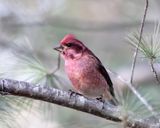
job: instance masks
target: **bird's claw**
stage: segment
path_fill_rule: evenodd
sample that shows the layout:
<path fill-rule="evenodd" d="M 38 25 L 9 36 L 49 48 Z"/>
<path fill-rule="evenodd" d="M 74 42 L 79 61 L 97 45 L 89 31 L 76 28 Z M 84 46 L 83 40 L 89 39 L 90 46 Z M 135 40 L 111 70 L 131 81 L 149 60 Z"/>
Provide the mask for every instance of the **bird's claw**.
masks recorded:
<path fill-rule="evenodd" d="M 77 95 L 82 96 L 82 94 L 76 92 L 70 89 L 69 88 L 70 96 L 74 95 L 73 94 Z"/>
<path fill-rule="evenodd" d="M 104 101 L 103 96 L 99 96 L 101 97 L 97 97 L 96 99 L 101 102 L 105 103 L 105 99 Z"/>

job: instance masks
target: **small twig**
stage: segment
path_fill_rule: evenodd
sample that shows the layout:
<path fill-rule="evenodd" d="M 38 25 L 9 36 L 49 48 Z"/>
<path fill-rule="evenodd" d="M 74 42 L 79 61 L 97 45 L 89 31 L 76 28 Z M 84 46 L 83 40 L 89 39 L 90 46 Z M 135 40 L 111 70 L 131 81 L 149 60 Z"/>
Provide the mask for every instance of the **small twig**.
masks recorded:
<path fill-rule="evenodd" d="M 60 57 L 60 53 L 58 53 L 57 63 L 56 67 L 52 73 L 53 74 L 59 70 L 60 68 L 61 58 Z"/>
<path fill-rule="evenodd" d="M 160 84 L 160 79 L 159 79 L 157 71 L 155 70 L 154 63 L 153 61 L 155 60 L 151 59 L 150 58 L 150 63 L 151 69 L 153 73 L 158 85 Z"/>
<path fill-rule="evenodd" d="M 149 4 L 148 0 L 146 0 L 146 4 L 143 18 L 141 25 L 140 32 L 139 42 L 137 46 L 134 54 L 132 66 L 131 71 L 131 75 L 130 82 L 132 85 L 133 81 L 134 73 L 137 57 L 139 48 L 140 43 L 141 43 L 143 31 L 146 18 L 148 8 L 148 4 Z"/>

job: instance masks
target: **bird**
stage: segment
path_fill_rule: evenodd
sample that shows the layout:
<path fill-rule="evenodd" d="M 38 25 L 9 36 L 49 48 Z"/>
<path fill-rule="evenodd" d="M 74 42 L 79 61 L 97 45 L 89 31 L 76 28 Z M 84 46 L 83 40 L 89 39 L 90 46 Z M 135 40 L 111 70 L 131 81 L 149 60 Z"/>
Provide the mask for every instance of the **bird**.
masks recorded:
<path fill-rule="evenodd" d="M 83 42 L 79 40 L 72 34 L 68 34 L 64 36 L 64 37 L 60 42 L 60 46 L 54 48 L 54 50 L 58 51 L 63 59 L 64 59 L 64 65 L 65 71 L 69 78 L 72 84 L 75 91 L 87 97 L 91 98 L 104 99 L 110 101 L 111 101 L 112 104 L 117 105 L 117 99 L 115 98 L 114 87 L 113 89 L 113 84 L 109 75 L 105 68 L 102 64 L 98 57 L 96 57 L 94 53 L 82 43 Z"/>

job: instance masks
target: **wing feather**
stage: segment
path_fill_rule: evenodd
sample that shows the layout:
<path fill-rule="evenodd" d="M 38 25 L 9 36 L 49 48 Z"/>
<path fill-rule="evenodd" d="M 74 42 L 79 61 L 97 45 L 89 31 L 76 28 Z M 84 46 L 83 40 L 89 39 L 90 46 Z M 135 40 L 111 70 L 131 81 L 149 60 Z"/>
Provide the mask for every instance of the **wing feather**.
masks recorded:
<path fill-rule="evenodd" d="M 108 73 L 102 64 L 98 65 L 98 70 L 102 75 L 105 79 L 107 83 L 109 86 L 109 90 L 112 96 L 115 97 L 113 86 L 113 84 Z"/>
<path fill-rule="evenodd" d="M 105 79 L 107 83 L 109 86 L 109 90 L 112 96 L 115 98 L 114 90 L 113 85 L 113 84 L 110 77 L 108 73 L 104 67 L 99 59 L 88 49 L 86 50 L 88 51 L 91 56 L 92 54 L 92 57 L 97 59 L 98 62 L 97 67 L 98 70 L 102 75 Z"/>

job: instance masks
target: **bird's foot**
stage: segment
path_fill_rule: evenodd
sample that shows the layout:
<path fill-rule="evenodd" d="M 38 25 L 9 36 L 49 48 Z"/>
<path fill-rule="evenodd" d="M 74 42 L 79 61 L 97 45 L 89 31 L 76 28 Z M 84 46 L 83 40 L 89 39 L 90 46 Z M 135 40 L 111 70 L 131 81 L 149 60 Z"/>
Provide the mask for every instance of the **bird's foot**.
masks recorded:
<path fill-rule="evenodd" d="M 104 97 L 102 96 L 95 98 L 99 101 L 104 103 L 106 101 L 102 98 Z"/>
<path fill-rule="evenodd" d="M 69 88 L 70 95 L 71 97 L 74 93 L 76 95 L 83 96 L 83 95 L 74 91 L 70 89 Z"/>

